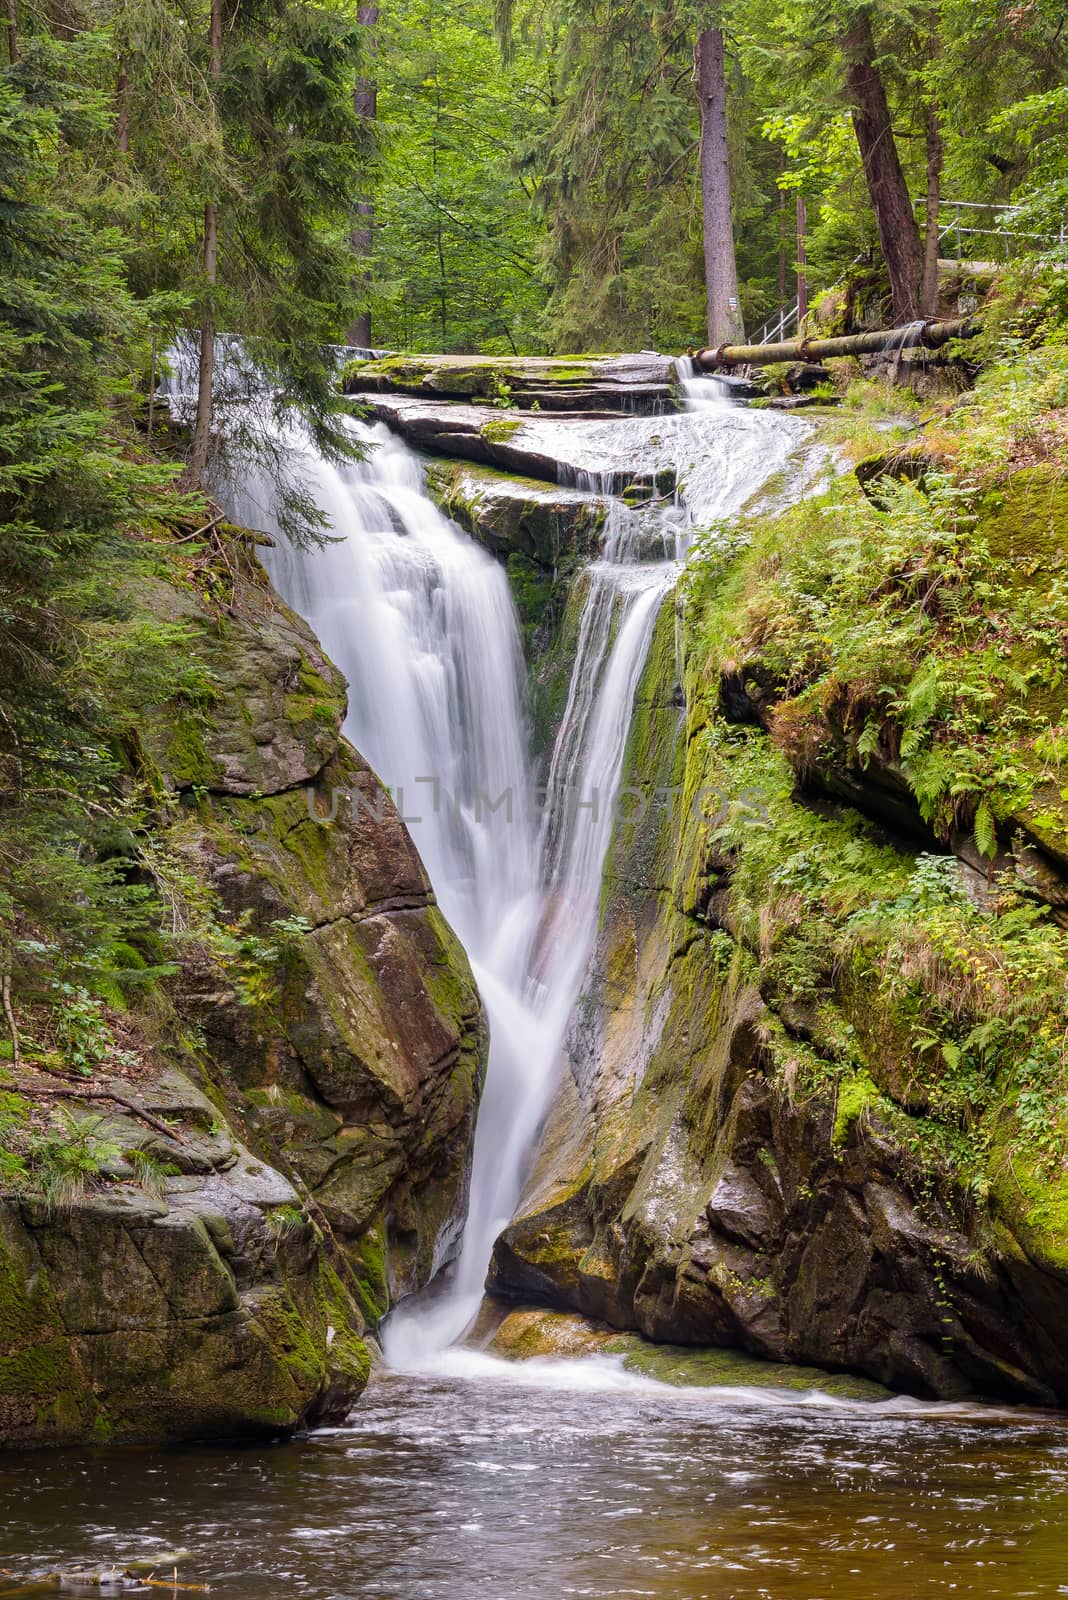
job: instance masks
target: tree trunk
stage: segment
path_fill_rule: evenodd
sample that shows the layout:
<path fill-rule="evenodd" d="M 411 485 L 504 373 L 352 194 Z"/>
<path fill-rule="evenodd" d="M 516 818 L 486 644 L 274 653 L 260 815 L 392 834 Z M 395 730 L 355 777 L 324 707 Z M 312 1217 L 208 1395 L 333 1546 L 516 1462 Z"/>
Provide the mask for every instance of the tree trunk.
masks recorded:
<path fill-rule="evenodd" d="M 862 11 L 842 41 L 847 61 L 847 88 L 853 107 L 853 122 L 890 282 L 895 322 L 903 323 L 916 319 L 920 313 L 923 261 L 919 232 L 897 150 L 885 88 L 877 68 L 869 11 Z"/>
<path fill-rule="evenodd" d="M 208 200 L 204 208 L 203 253 L 204 298 L 200 334 L 197 405 L 190 456 L 184 475 L 185 487 L 203 489 L 211 436 L 214 362 L 215 358 L 215 291 L 218 262 L 218 210 L 215 201 Z M 211 0 L 210 29 L 210 78 L 216 85 L 222 77 L 222 0 Z"/>
<path fill-rule="evenodd" d="M 11 998 L 11 975 L 5 972 L 0 979 L 0 993 L 12 1048 L 12 1069 L 19 1072 L 21 1065 L 21 1056 L 19 1032 Z"/>
<path fill-rule="evenodd" d="M 922 315 L 929 317 L 937 316 L 938 307 L 939 210 L 944 152 L 944 145 L 938 107 L 933 103 L 928 106 L 926 117 L 926 203 L 922 300 Z"/>
<path fill-rule="evenodd" d="M 126 58 L 121 58 L 119 64 L 116 82 L 116 141 L 119 151 L 125 154 L 129 152 L 129 122 L 130 78 Z"/>
<path fill-rule="evenodd" d="M 8 42 L 9 61 L 11 65 L 17 64 L 20 58 L 18 20 L 16 0 L 6 0 L 6 19 Z"/>
<path fill-rule="evenodd" d="M 796 241 L 797 263 L 796 275 L 797 293 L 797 323 L 799 330 L 808 313 L 807 251 L 806 244 L 807 220 L 807 203 L 799 192 L 796 201 Z"/>
<path fill-rule="evenodd" d="M 350 232 L 351 249 L 360 266 L 354 285 L 360 297 L 365 298 L 369 292 L 371 279 L 370 264 L 374 235 L 374 206 L 372 198 L 365 198 L 357 203 L 355 209 L 357 223 Z M 355 114 L 366 121 L 374 121 L 377 114 L 377 86 L 374 77 L 361 77 L 356 82 L 353 98 Z M 356 347 L 371 348 L 371 310 L 366 306 L 353 318 L 346 335 L 347 343 Z M 379 18 L 378 0 L 358 0 L 357 21 L 368 29 L 368 55 L 373 56 L 376 50 L 375 32 Z"/>
<path fill-rule="evenodd" d="M 778 240 L 777 263 L 777 284 L 778 306 L 780 318 L 785 314 L 786 308 L 787 257 L 786 248 L 786 191 L 780 186 L 777 192 L 777 230 Z M 780 146 L 779 165 L 780 178 L 784 173 L 786 165 L 785 150 Z"/>
<path fill-rule="evenodd" d="M 203 488 L 210 446 L 215 348 L 214 290 L 217 278 L 218 226 L 217 208 L 214 202 L 206 202 L 204 210 L 203 254 L 203 271 L 206 287 L 200 330 L 197 403 L 192 446 L 184 478 L 187 488 Z"/>
<path fill-rule="evenodd" d="M 740 308 L 731 211 L 731 196 L 727 133 L 727 102 L 722 29 L 703 29 L 697 39 L 695 72 L 700 112 L 700 159 L 708 340 L 714 346 L 745 338 Z"/>

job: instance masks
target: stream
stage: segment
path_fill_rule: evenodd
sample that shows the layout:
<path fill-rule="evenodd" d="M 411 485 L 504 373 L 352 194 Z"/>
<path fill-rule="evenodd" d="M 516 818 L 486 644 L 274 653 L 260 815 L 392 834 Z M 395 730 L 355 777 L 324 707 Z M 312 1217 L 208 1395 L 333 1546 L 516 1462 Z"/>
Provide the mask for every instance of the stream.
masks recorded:
<path fill-rule="evenodd" d="M 6 1507 L 0 1564 L 27 1575 L 75 1558 L 99 1562 L 182 1546 L 191 1552 L 181 1574 L 234 1600 L 618 1600 L 902 1600 L 906 1596 L 982 1596 L 987 1600 L 1068 1594 L 1068 1432 L 1059 1418 L 900 1402 L 874 1406 L 666 1389 L 590 1360 L 545 1371 L 470 1358 L 469 1376 L 389 1375 L 375 1379 L 349 1425 L 265 1449 L 114 1449 L 0 1458 L 0 1499 Z"/>

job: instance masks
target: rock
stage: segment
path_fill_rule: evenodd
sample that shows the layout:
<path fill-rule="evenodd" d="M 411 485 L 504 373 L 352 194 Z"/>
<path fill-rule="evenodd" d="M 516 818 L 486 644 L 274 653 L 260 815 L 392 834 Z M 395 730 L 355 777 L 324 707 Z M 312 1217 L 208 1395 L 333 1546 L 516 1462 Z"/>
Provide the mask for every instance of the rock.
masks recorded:
<path fill-rule="evenodd" d="M 596 552 L 607 511 L 607 501 L 584 490 L 560 486 L 550 487 L 536 479 L 526 479 L 485 468 L 449 462 L 430 462 L 427 471 L 429 489 L 443 510 L 496 555 L 506 560 L 515 553 L 524 556 L 550 572 L 564 564 L 572 569 Z"/>
<path fill-rule="evenodd" d="M 599 546 L 607 512 L 606 499 L 579 489 L 549 486 L 534 479 L 507 476 L 492 469 L 436 460 L 427 466 L 428 489 L 446 514 L 494 553 L 505 565 L 522 632 L 529 667 L 528 690 L 537 752 L 549 752 L 566 699 L 577 639 L 584 568 Z"/>
<path fill-rule="evenodd" d="M 889 1399 L 892 1391 L 868 1379 L 798 1365 L 764 1361 L 735 1350 L 658 1344 L 630 1334 L 620 1335 L 611 1328 L 578 1315 L 535 1308 L 520 1308 L 508 1311 L 485 1347 L 491 1353 L 516 1362 L 531 1359 L 574 1359 L 594 1355 L 618 1357 L 627 1370 L 677 1388 L 740 1388 L 827 1394 L 870 1403 Z"/>
<path fill-rule="evenodd" d="M 369 396 L 363 402 L 368 413 L 392 427 L 414 448 L 430 455 L 459 458 L 556 484 L 574 470 L 564 446 L 563 419 L 553 418 L 550 432 L 528 414 L 475 405 L 430 401 L 393 395 Z M 600 488 L 603 493 L 630 493 L 646 498 L 674 491 L 674 473 L 666 467 L 651 473 L 637 473 L 621 468 L 601 474 Z M 582 420 L 583 413 L 569 413 L 569 420 Z"/>
<path fill-rule="evenodd" d="M 311 634 L 252 565 L 242 569 L 225 618 L 193 588 L 154 580 L 139 595 L 148 611 L 185 626 L 188 659 L 204 673 L 199 703 L 174 702 L 143 725 L 135 755 L 140 778 L 159 795 L 159 833 L 179 871 L 174 915 L 184 915 L 185 897 L 214 896 L 233 934 L 229 945 L 185 943 L 181 972 L 128 1021 L 142 1048 L 129 1080 L 119 1070 L 93 1085 L 123 1096 L 96 1135 L 112 1149 L 97 1187 L 54 1209 L 27 1197 L 0 1202 L 0 1444 L 70 1443 L 98 1438 L 196 1438 L 275 1434 L 345 1415 L 364 1387 L 370 1360 L 364 1337 L 396 1298 L 425 1284 L 454 1248 L 465 1208 L 474 1116 L 485 1066 L 486 1028 L 470 969 L 433 896 L 408 832 L 372 771 L 341 735 L 346 686 Z M 241 956 L 244 939 L 276 952 L 274 965 Z M 69 1114 L 83 1117 L 87 1103 L 73 1097 Z"/>
<path fill-rule="evenodd" d="M 366 1288 L 372 1321 L 394 1299 L 423 1285 L 452 1249 L 465 1209 L 468 1160 L 485 1057 L 485 1025 L 467 960 L 437 907 L 408 831 L 371 770 L 340 734 L 346 686 L 305 625 L 273 595 L 252 591 L 220 650 L 212 620 L 188 600 L 187 623 L 222 685 L 236 684 L 238 694 L 222 693 L 202 719 L 197 733 L 210 773 L 171 830 L 170 841 L 233 915 L 268 937 L 273 926 L 299 918 L 271 1005 L 253 1006 L 219 980 L 211 961 L 188 964 L 186 998 L 216 1062 L 242 1094 L 243 1112 L 304 1179 Z M 247 684 L 254 682 L 264 721 L 251 724 L 239 713 Z M 165 761 L 173 742 L 164 723 L 145 736 Z"/>
<path fill-rule="evenodd" d="M 614 1331 L 603 1325 L 596 1325 L 577 1315 L 533 1308 L 511 1310 L 500 1323 L 486 1347 L 490 1353 L 512 1360 L 552 1357 L 574 1358 L 603 1352 L 616 1338 Z"/>
<path fill-rule="evenodd" d="M 375 361 L 354 363 L 346 370 L 345 391 L 358 395 L 367 391 L 413 395 L 423 398 L 480 399 L 491 402 L 503 400 L 519 409 L 656 412 L 675 408 L 677 369 L 673 358 L 643 353 L 635 355 L 583 358 L 392 355 Z"/>
<path fill-rule="evenodd" d="M 895 481 L 910 481 L 922 485 L 928 476 L 940 466 L 938 458 L 923 444 L 914 443 L 868 457 L 858 462 L 854 470 L 857 480 L 868 497 L 879 503 L 881 481 L 888 479 Z"/>
<path fill-rule="evenodd" d="M 0 1201 L 0 1438 L 6 1446 L 73 1443 L 87 1440 L 269 1436 L 312 1423 L 343 1420 L 367 1381 L 369 1358 L 358 1309 L 323 1252 L 322 1236 L 290 1181 L 239 1144 L 197 1181 L 170 1179 L 157 1197 L 125 1183 L 54 1209 L 32 1199 Z"/>
<path fill-rule="evenodd" d="M 1068 1181 L 995 1156 L 994 1223 L 980 1229 L 972 1203 L 934 1158 L 927 1168 L 907 1124 L 918 1104 L 910 1041 L 879 1014 L 870 980 L 837 978 L 835 1024 L 817 1009 L 783 1002 L 758 953 L 739 946 L 720 887 L 732 868 L 701 813 L 674 802 L 616 829 L 605 868 L 603 921 L 585 993 L 568 1040 L 568 1061 L 518 1213 L 496 1244 L 487 1288 L 500 1301 L 577 1313 L 658 1343 L 737 1350 L 773 1362 L 850 1372 L 887 1386 L 947 1398 L 975 1391 L 1038 1404 L 1068 1401 L 1068 1358 L 1060 1334 L 1068 1309 Z M 715 759 L 730 760 L 732 748 L 702 739 L 702 708 L 687 707 L 690 732 L 676 702 L 675 618 L 669 605 L 659 620 L 637 700 L 624 781 L 689 795 L 718 786 Z M 846 1026 L 869 1068 L 842 1076 L 827 1068 L 826 1087 L 792 1093 L 802 1049 L 810 1061 Z"/>

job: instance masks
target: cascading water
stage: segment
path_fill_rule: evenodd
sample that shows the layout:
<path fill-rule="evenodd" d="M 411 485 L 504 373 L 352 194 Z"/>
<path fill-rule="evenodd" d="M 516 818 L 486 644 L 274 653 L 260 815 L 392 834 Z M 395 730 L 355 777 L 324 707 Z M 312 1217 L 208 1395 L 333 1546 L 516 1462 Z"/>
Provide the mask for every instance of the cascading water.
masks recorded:
<path fill-rule="evenodd" d="M 531 419 L 543 447 L 562 461 L 562 475 L 609 502 L 603 557 L 591 565 L 568 699 L 551 758 L 543 808 L 533 805 L 533 771 L 523 712 L 523 664 L 514 609 L 502 567 L 439 513 L 425 493 L 416 457 L 382 427 L 366 431 L 373 452 L 359 467 L 334 468 L 304 449 L 305 479 L 338 541 L 310 554 L 281 544 L 269 559 L 273 578 L 286 599 L 305 615 L 351 684 L 347 732 L 394 794 L 411 828 L 442 907 L 468 952 L 488 1013 L 492 1048 L 473 1154 L 469 1209 L 461 1250 L 441 1293 L 398 1307 L 383 1332 L 387 1356 L 395 1366 L 416 1367 L 461 1336 L 478 1309 L 493 1241 L 513 1215 L 596 933 L 600 878 L 611 830 L 634 697 L 660 603 L 673 584 L 692 529 L 735 511 L 786 459 L 807 426 L 730 406 L 713 381 L 682 373 L 686 413 L 581 424 Z M 656 476 L 669 467 L 685 482 L 684 490 L 632 509 L 608 492 L 622 470 Z M 269 524 L 270 487 L 251 478 L 235 498 L 234 514 L 257 526 Z"/>

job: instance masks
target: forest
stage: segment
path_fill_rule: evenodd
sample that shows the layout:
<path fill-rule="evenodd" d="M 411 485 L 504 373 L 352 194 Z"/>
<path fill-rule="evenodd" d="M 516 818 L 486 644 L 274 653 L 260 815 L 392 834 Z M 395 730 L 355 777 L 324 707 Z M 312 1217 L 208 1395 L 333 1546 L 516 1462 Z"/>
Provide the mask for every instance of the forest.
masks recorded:
<path fill-rule="evenodd" d="M 0 1598 L 72 1586 L 214 1588 L 239 1600 L 656 1595 L 681 1600 L 895 1600 L 905 1590 L 1061 1593 L 1068 1281 L 1068 11 L 1051 0 L 4 0 L 0 45 L 0 1507 Z"/>

